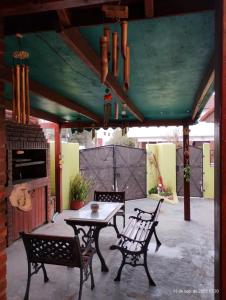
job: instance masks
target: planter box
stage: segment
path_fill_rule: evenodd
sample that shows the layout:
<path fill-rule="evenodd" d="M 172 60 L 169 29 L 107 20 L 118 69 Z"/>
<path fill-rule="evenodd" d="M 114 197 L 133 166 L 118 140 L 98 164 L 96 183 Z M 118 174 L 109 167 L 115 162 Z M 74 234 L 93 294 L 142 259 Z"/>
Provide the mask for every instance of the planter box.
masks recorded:
<path fill-rule="evenodd" d="M 178 198 L 176 193 L 173 193 L 173 195 L 167 196 L 162 196 L 158 194 L 150 194 L 149 193 L 148 198 L 155 200 L 159 200 L 163 198 L 164 200 L 165 201 L 169 203 L 174 204 L 178 203 Z"/>

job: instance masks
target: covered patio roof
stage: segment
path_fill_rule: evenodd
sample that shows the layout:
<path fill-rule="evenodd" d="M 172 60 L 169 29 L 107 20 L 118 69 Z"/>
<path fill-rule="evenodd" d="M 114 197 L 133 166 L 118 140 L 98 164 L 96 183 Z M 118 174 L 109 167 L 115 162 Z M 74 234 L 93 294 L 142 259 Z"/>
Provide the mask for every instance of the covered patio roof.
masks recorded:
<path fill-rule="evenodd" d="M 123 91 L 122 58 L 120 62 L 120 73 L 118 79 L 109 73 L 106 82 L 113 95 L 113 102 L 127 105 L 127 126 L 172 125 L 192 124 L 196 122 L 206 102 L 213 91 L 214 72 L 213 67 L 214 43 L 214 15 L 212 1 L 190 1 L 189 5 L 184 1 L 179 5 L 170 0 L 165 7 L 163 1 L 122 1 L 129 5 L 129 17 L 128 42 L 131 48 L 130 85 L 128 92 Z M 71 8 L 70 1 L 58 1 L 59 8 L 58 15 L 51 7 L 51 1 L 46 1 L 40 9 L 33 4 L 23 9 L 23 0 L 19 11 L 22 15 L 17 16 L 16 5 L 12 4 L 11 10 L 2 3 L 0 7 L 1 13 L 5 18 L 6 36 L 5 66 L 1 66 L 5 83 L 4 101 L 8 109 L 12 106 L 11 71 L 10 67 L 12 63 L 12 52 L 18 48 L 18 42 L 15 33 L 19 31 L 24 35 L 20 47 L 30 52 L 30 85 L 32 114 L 47 120 L 61 123 L 62 127 L 73 127 L 96 128 L 103 126 L 103 109 L 105 86 L 100 83 L 100 58 L 99 41 L 103 31 L 103 23 L 110 22 L 101 16 L 101 3 L 109 1 L 94 1 L 94 5 L 87 7 L 72 8 L 69 15 L 65 9 Z M 114 120 L 113 112 L 108 126 L 114 127 L 122 126 L 121 120 Z M 120 23 L 108 25 L 113 30 L 120 31 Z M 122 105 L 120 105 L 119 116 L 121 115 Z M 150 8 L 146 2 L 154 4 Z M 87 17 L 82 18 L 86 11 Z M 83 6 L 83 1 L 77 1 Z"/>

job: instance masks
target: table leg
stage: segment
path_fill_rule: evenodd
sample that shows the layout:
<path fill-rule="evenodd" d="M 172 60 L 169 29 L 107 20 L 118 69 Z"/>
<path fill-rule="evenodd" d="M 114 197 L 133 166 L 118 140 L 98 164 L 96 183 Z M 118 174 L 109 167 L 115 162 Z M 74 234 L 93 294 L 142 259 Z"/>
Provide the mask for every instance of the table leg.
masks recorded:
<path fill-rule="evenodd" d="M 101 253 L 99 247 L 99 234 L 102 227 L 97 226 L 94 232 L 94 240 L 95 244 L 96 252 L 101 262 L 101 271 L 104 272 L 108 272 L 109 270 Z"/>

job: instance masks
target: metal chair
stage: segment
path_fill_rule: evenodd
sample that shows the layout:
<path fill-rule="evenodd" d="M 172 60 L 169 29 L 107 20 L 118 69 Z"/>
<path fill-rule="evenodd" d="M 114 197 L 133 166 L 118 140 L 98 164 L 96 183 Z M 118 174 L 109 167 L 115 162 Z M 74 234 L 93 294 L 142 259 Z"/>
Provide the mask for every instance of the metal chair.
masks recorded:
<path fill-rule="evenodd" d="M 124 203 L 124 204 L 120 211 L 114 216 L 113 221 L 113 227 L 114 227 L 117 234 L 118 237 L 119 235 L 119 231 L 117 227 L 116 221 L 116 217 L 118 216 L 122 216 L 123 218 L 123 227 L 125 227 L 125 196 L 125 192 L 111 192 L 99 191 L 95 191 L 94 194 L 94 201 L 109 202 L 119 202 Z"/>
<path fill-rule="evenodd" d="M 82 295 L 82 290 L 83 284 L 88 278 L 90 274 L 91 278 L 91 290 L 95 287 L 93 274 L 92 269 L 92 260 L 95 249 L 90 245 L 85 248 L 81 247 L 78 236 L 72 237 L 52 236 L 48 235 L 34 234 L 27 234 L 23 232 L 20 234 L 23 240 L 27 256 L 28 266 L 28 272 L 27 285 L 24 300 L 28 300 L 29 298 L 30 283 L 32 275 L 37 274 L 41 268 L 44 276 L 44 283 L 49 281 L 45 267 L 45 264 L 59 265 L 63 266 L 72 267 L 76 267 L 80 269 L 80 283 L 78 300 L 80 300 Z"/>
<path fill-rule="evenodd" d="M 161 206 L 164 201 L 163 197 L 162 199 L 159 200 L 155 210 L 151 212 L 149 212 L 142 210 L 138 208 L 135 208 L 134 211 L 138 212 L 136 217 L 142 219 L 144 219 L 144 215 L 146 215 L 145 221 L 147 219 L 153 222 L 158 220 L 158 214 L 159 216 Z M 158 238 L 155 227 L 154 228 L 154 233 L 153 231 L 156 241 L 156 250 L 154 251 L 158 251 L 158 250 L 161 245 L 161 243 L 159 239 Z"/>

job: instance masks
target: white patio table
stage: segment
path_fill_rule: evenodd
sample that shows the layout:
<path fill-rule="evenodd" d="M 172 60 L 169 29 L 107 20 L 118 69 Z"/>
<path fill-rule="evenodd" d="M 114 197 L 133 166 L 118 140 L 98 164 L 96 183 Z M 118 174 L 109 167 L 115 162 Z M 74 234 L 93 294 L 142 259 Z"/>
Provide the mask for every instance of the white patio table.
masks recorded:
<path fill-rule="evenodd" d="M 64 221 L 73 228 L 75 235 L 82 235 L 81 239 L 85 247 L 89 243 L 94 243 L 95 245 L 96 252 L 101 262 L 101 270 L 104 272 L 108 272 L 108 268 L 102 255 L 99 248 L 99 233 L 101 229 L 109 225 L 111 220 L 114 216 L 121 208 L 123 205 L 123 203 L 111 202 L 98 202 L 99 206 L 98 212 L 93 213 L 91 209 L 91 204 L 98 203 L 95 201 L 90 202 L 82 208 L 76 211 L 71 211 L 71 215 Z M 82 227 L 89 226 L 87 231 Z"/>

